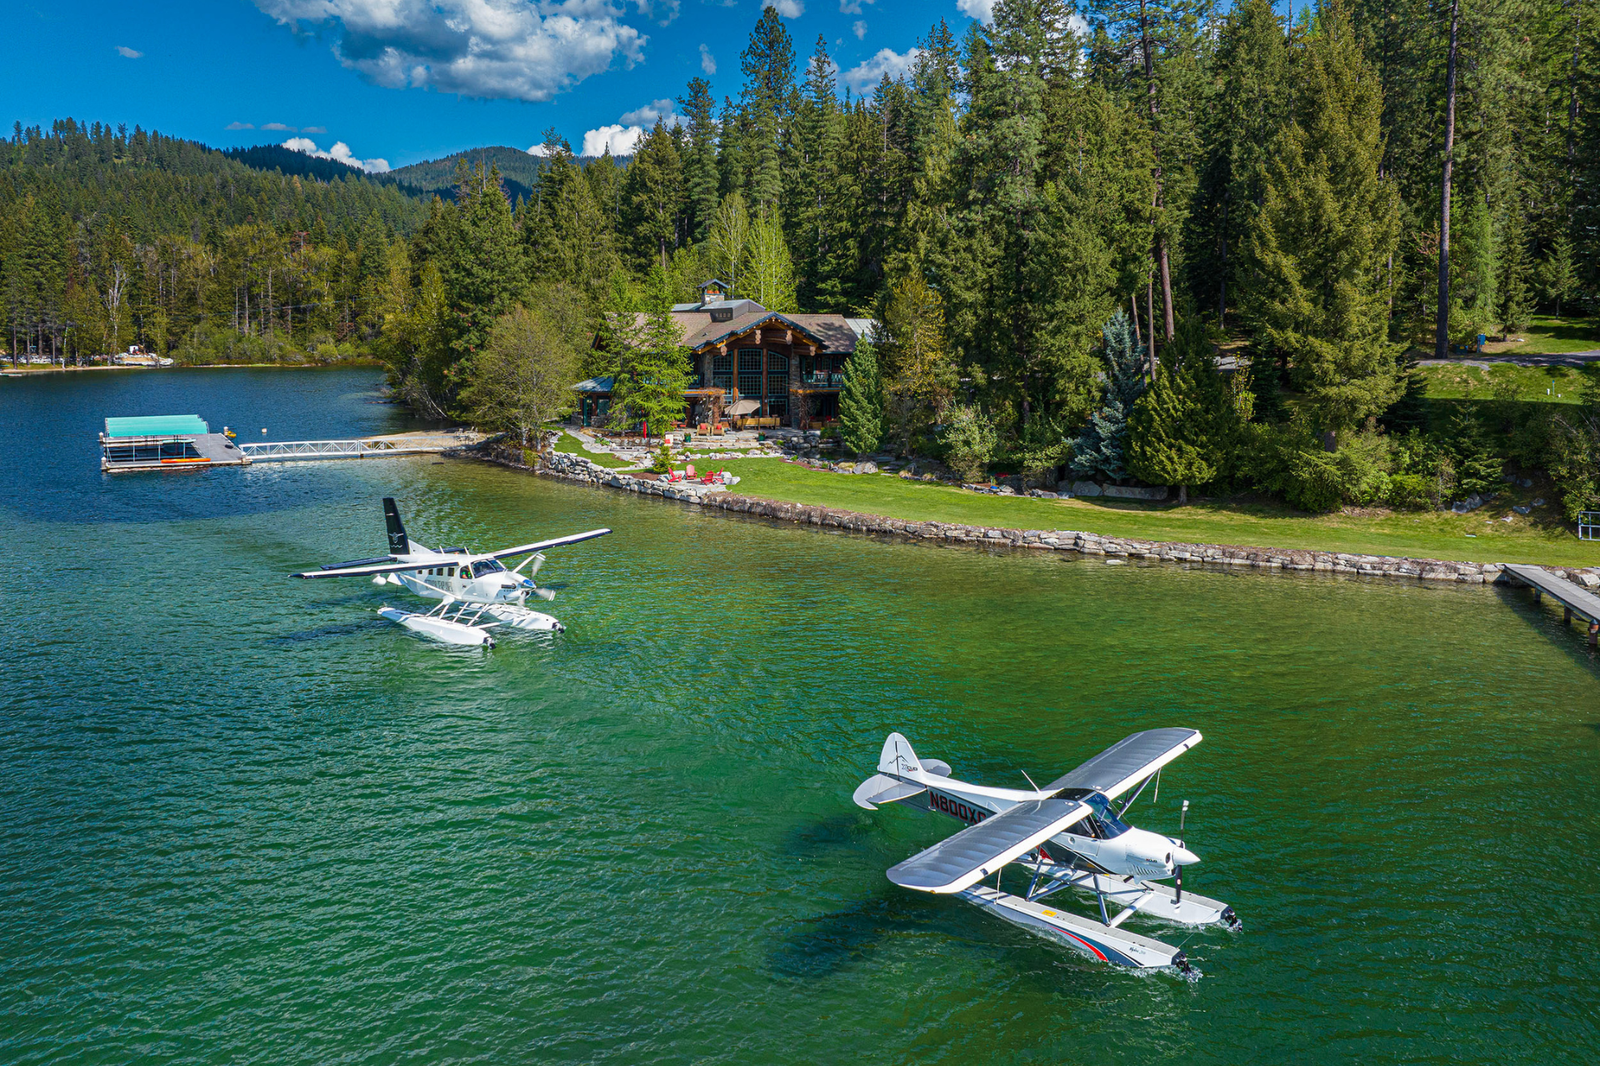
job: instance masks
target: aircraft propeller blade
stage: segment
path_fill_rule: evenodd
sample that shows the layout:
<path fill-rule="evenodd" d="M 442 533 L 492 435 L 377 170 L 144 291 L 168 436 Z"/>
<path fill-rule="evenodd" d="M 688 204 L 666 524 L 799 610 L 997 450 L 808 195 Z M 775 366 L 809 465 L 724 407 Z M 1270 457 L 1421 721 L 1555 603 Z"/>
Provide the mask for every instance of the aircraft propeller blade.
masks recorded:
<path fill-rule="evenodd" d="M 545 588 L 535 588 L 533 591 L 536 596 L 547 601 L 553 601 L 556 595 L 554 590 Z"/>

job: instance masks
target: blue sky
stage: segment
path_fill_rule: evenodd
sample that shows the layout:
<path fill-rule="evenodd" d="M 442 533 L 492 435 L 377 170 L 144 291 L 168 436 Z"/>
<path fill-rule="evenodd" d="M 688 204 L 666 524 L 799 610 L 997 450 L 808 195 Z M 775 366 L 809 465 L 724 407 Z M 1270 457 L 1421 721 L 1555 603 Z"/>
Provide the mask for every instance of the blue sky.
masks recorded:
<path fill-rule="evenodd" d="M 719 99 L 740 89 L 739 58 L 763 0 L 234 0 L 131 3 L 106 0 L 7 0 L 7 61 L 0 75 L 5 124 L 44 125 L 58 117 L 136 125 L 222 147 L 282 142 L 295 137 L 379 169 L 379 160 L 395 167 L 476 146 L 501 144 L 527 149 L 552 125 L 574 145 L 626 144 L 632 125 L 649 125 L 696 75 L 708 76 Z M 943 16 L 959 36 L 993 0 L 769 0 L 785 18 L 802 69 L 821 33 L 846 82 L 873 83 L 884 68 L 892 74 L 934 21 Z"/>

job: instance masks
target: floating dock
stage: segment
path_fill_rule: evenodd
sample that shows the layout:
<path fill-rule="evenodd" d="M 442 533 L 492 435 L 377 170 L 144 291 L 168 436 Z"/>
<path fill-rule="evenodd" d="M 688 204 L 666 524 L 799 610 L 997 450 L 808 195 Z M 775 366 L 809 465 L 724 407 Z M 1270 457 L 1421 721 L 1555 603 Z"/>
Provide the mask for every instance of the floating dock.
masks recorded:
<path fill-rule="evenodd" d="M 106 418 L 104 431 L 100 435 L 102 472 L 169 470 L 226 465 L 237 466 L 248 465 L 251 460 L 226 435 L 211 433 L 208 424 L 196 415 Z"/>
<path fill-rule="evenodd" d="M 1502 570 L 1513 582 L 1530 587 L 1533 591 L 1536 602 L 1541 602 L 1544 595 L 1549 595 L 1562 605 L 1564 612 L 1564 622 L 1570 624 L 1575 616 L 1587 622 L 1588 642 L 1591 647 L 1600 647 L 1600 596 L 1573 582 L 1560 578 L 1537 566 L 1518 564 L 1506 564 Z"/>

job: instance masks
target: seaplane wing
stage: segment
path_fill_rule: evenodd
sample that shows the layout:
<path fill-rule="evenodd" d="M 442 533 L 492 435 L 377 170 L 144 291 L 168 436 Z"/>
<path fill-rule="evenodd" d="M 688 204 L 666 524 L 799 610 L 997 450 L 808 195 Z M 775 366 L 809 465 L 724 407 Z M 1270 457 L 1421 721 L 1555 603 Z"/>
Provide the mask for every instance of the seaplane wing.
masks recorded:
<path fill-rule="evenodd" d="M 579 543 L 605 535 L 612 531 L 608 528 L 600 528 L 581 533 L 506 549 L 490 553 L 490 557 L 500 559 L 529 554 L 556 547 Z"/>
<path fill-rule="evenodd" d="M 1046 786 L 1042 791 L 1053 792 L 1068 788 L 1085 788 L 1102 793 L 1109 798 L 1116 797 L 1203 740 L 1200 731 L 1183 728 L 1159 728 L 1130 735 Z"/>
<path fill-rule="evenodd" d="M 304 579 L 361 576 L 421 570 L 457 561 L 461 557 L 440 556 L 439 561 L 430 562 L 425 559 L 399 562 L 382 560 L 364 561 L 353 564 L 333 564 L 314 571 L 294 573 L 290 576 Z"/>
<path fill-rule="evenodd" d="M 906 888 L 938 894 L 959 893 L 1082 819 L 1092 809 L 1079 801 L 1050 798 L 1027 800 L 967 828 L 887 870 L 889 881 Z"/>

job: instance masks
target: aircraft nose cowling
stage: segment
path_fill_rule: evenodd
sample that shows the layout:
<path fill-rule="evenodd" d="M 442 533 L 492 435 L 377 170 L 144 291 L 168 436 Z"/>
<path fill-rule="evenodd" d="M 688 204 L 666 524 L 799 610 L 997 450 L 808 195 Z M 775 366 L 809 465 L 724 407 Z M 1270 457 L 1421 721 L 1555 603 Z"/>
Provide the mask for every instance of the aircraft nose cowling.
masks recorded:
<path fill-rule="evenodd" d="M 1175 845 L 1170 856 L 1171 863 L 1177 866 L 1187 866 L 1199 863 L 1201 858 L 1183 847 Z"/>

